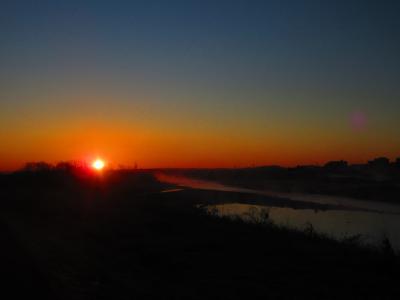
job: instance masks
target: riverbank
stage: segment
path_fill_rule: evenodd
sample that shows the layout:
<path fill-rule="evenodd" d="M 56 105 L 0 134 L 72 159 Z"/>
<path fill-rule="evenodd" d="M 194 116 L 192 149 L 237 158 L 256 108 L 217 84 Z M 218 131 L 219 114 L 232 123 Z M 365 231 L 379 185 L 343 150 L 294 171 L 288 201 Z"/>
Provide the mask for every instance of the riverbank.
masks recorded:
<path fill-rule="evenodd" d="M 317 234 L 311 230 L 307 232 L 286 229 L 268 224 L 249 224 L 241 221 L 211 216 L 198 209 L 196 205 L 218 203 L 232 197 L 245 197 L 241 194 L 218 191 L 183 190 L 166 193 L 161 192 L 174 187 L 157 182 L 150 174 L 137 172 L 104 174 L 102 178 L 77 178 L 62 174 L 30 175 L 9 178 L 1 184 L 1 208 L 0 218 L 5 222 L 26 253 L 28 258 L 38 263 L 42 272 L 48 276 L 58 299 L 250 299 L 266 298 L 271 299 L 396 299 L 400 296 L 398 258 L 388 248 L 370 249 L 360 247 L 353 241 L 339 242 Z"/>
<path fill-rule="evenodd" d="M 291 168 L 287 168 L 275 166 L 267 167 L 242 168 L 222 169 L 181 169 L 159 170 L 166 174 L 210 181 L 224 185 L 256 190 L 262 190 L 279 193 L 305 194 L 312 195 L 321 195 L 339 197 L 344 197 L 384 203 L 400 204 L 400 165 L 390 165 L 386 167 L 378 167 L 367 165 L 350 165 L 345 167 L 300 166 Z"/>

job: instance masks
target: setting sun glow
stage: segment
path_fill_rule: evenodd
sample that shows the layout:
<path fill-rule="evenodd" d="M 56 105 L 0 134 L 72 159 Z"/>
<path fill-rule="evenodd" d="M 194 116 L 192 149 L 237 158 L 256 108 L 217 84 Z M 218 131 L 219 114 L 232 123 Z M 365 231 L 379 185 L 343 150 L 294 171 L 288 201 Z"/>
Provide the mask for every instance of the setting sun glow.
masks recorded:
<path fill-rule="evenodd" d="M 99 171 L 103 169 L 105 165 L 105 162 L 104 161 L 100 159 L 96 159 L 92 164 L 92 168 Z"/>

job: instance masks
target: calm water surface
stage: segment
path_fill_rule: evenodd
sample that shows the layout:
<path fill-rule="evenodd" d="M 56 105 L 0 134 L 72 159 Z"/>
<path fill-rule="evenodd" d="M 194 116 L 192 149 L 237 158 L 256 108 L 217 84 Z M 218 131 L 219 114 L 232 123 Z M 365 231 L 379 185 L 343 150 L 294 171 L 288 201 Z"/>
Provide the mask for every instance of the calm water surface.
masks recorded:
<path fill-rule="evenodd" d="M 340 239 L 350 237 L 356 235 L 361 235 L 361 241 L 367 244 L 380 245 L 384 237 L 388 237 L 392 245 L 396 250 L 400 251 L 400 205 L 381 203 L 374 201 L 367 201 L 349 198 L 320 195 L 285 193 L 279 193 L 271 191 L 247 189 L 223 185 L 218 183 L 181 177 L 163 175 L 158 177 L 162 181 L 175 184 L 181 187 L 188 187 L 194 189 L 198 189 L 248 193 L 250 198 L 252 193 L 253 194 L 284 198 L 296 201 L 300 201 L 325 204 L 339 204 L 345 208 L 342 210 L 328 210 L 296 209 L 289 207 L 277 207 L 269 205 L 255 205 L 239 203 L 235 203 L 210 205 L 204 209 L 222 216 L 238 217 L 250 222 L 259 220 L 267 215 L 269 220 L 278 225 L 302 229 L 312 225 L 316 232 L 323 233 L 335 238 Z"/>

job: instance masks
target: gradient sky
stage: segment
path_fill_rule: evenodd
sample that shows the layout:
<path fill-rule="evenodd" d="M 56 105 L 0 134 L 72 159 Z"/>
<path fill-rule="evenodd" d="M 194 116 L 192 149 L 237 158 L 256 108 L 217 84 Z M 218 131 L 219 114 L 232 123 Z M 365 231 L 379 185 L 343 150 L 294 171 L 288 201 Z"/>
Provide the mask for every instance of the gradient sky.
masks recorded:
<path fill-rule="evenodd" d="M 0 7 L 0 170 L 11 170 L 19 167 L 27 161 L 89 160 L 99 155 L 114 165 L 132 166 L 136 161 L 141 167 L 227 167 L 274 164 L 289 165 L 322 163 L 327 160 L 344 159 L 357 163 L 383 154 L 392 159 L 400 155 L 400 1 L 159 1 L 32 1 L 2 1 Z"/>

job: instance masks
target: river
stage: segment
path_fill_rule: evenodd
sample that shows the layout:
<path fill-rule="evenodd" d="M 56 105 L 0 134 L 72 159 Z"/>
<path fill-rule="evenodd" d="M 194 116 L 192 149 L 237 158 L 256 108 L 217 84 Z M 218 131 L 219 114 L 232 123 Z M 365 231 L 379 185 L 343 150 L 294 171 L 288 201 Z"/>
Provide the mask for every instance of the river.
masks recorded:
<path fill-rule="evenodd" d="M 252 195 L 258 195 L 304 202 L 334 205 L 339 205 L 341 209 L 318 210 L 307 208 L 280 207 L 267 204 L 260 204 L 256 205 L 236 202 L 210 205 L 204 209 L 222 216 L 238 217 L 250 221 L 258 220 L 267 214 L 270 221 L 277 225 L 300 229 L 312 227 L 315 231 L 337 239 L 345 239 L 360 235 L 360 243 L 379 246 L 384 238 L 388 238 L 394 250 L 400 251 L 400 205 L 367 200 L 362 200 L 343 197 L 309 194 L 283 193 L 265 190 L 257 190 L 224 185 L 216 182 L 195 179 L 179 176 L 174 176 L 163 174 L 158 174 L 158 180 L 184 188 L 243 193 L 248 194 L 249 199 Z M 178 192 L 182 189 L 176 189 L 171 192 Z"/>

